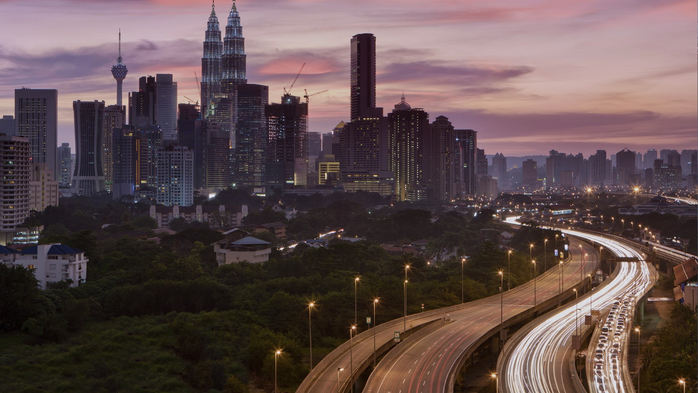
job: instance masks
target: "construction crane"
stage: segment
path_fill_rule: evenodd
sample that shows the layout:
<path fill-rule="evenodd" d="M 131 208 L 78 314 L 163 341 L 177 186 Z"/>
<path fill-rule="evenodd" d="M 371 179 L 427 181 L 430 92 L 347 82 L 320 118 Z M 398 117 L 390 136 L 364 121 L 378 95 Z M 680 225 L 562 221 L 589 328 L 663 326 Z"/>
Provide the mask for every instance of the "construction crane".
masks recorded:
<path fill-rule="evenodd" d="M 195 105 L 199 106 L 198 105 L 198 100 L 196 100 L 196 101 L 186 96 L 183 97 L 186 98 L 189 102 L 190 104 L 195 102 Z"/>
<path fill-rule="evenodd" d="M 314 93 L 309 95 L 307 91 L 307 89 L 303 89 L 305 90 L 305 94 L 304 97 L 306 100 L 306 104 L 309 104 L 309 97 L 310 97 L 327 92 L 329 91 L 327 89 L 319 92 Z"/>
<path fill-rule="evenodd" d="M 303 69 L 306 64 L 305 62 L 304 62 L 301 67 L 300 70 L 296 76 L 291 84 L 291 85 L 287 91 L 285 87 L 284 88 L 284 94 L 286 95 L 290 95 L 291 91 L 295 84 Z"/>

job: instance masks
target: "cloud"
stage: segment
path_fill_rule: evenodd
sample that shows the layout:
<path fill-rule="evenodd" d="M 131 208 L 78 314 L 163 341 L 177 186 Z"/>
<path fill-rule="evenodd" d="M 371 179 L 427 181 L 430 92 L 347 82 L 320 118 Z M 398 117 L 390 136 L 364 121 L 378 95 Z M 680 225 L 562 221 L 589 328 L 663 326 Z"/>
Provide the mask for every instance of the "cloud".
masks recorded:
<path fill-rule="evenodd" d="M 488 66 L 467 65 L 461 66 L 450 65 L 437 61 L 417 61 L 413 62 L 404 62 L 388 64 L 378 76 L 383 83 L 402 82 L 417 80 L 424 80 L 433 83 L 438 83 L 456 86 L 480 86 L 493 83 L 501 82 L 533 72 L 533 68 L 525 66 L 502 66 L 498 65 Z"/>

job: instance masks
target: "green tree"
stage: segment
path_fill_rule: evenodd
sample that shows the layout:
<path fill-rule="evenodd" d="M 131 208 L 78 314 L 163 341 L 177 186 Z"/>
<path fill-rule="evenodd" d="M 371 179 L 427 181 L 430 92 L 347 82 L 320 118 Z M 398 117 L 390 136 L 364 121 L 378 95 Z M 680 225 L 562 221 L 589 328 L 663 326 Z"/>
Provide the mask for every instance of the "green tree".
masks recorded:
<path fill-rule="evenodd" d="M 21 266 L 13 266 L 9 267 L 0 263 L 0 331 L 6 331 L 19 329 L 26 320 L 36 314 L 36 302 L 39 296 L 40 291 L 37 286 L 38 282 L 35 277 L 33 270 L 29 270 Z"/>

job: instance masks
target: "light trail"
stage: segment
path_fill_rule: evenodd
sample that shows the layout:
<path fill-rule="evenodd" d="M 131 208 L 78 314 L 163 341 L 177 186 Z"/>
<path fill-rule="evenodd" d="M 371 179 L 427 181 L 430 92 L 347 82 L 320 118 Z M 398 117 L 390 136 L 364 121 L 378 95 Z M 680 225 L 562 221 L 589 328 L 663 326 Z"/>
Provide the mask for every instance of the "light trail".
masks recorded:
<path fill-rule="evenodd" d="M 534 326 L 521 338 L 511 342 L 505 350 L 505 357 L 499 360 L 498 371 L 502 378 L 500 384 L 502 391 L 518 393 L 529 392 L 556 392 L 575 391 L 571 381 L 568 358 L 571 354 L 572 337 L 578 326 L 583 326 L 586 313 L 585 306 L 590 295 L 588 294 L 576 301 L 534 322 Z M 620 258 L 637 258 L 639 262 L 619 262 L 618 271 L 613 280 L 591 292 L 596 310 L 610 307 L 619 299 L 633 298 L 627 305 L 630 310 L 634 307 L 634 299 L 642 295 L 651 283 L 650 272 L 642 255 L 630 247 L 615 241 L 606 239 L 600 236 L 571 230 L 563 230 L 564 233 L 592 241 Z M 619 340 L 618 353 L 615 357 L 616 361 L 612 362 L 611 351 L 603 351 L 602 359 L 596 364 L 603 364 L 600 369 L 594 368 L 594 391 L 611 392 L 628 392 L 618 366 L 622 351 L 620 342 L 624 343 L 627 338 L 628 325 L 624 325 Z M 612 364 L 618 365 L 614 374 Z M 595 356 L 595 352 L 590 352 L 589 356 Z"/>

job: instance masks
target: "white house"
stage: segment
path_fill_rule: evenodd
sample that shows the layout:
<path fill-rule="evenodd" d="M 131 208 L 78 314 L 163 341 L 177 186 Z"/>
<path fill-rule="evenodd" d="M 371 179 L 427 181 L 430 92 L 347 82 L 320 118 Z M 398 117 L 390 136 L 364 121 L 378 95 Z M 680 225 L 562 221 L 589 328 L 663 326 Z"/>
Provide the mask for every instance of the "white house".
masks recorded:
<path fill-rule="evenodd" d="M 260 263 L 268 261 L 271 253 L 271 243 L 249 236 L 234 240 L 240 233 L 230 233 L 230 236 L 226 235 L 226 238 L 218 242 L 214 243 L 214 251 L 216 255 L 216 259 L 219 266 L 227 264 L 243 262 Z"/>
<path fill-rule="evenodd" d="M 46 289 L 48 283 L 52 283 L 67 280 L 72 280 L 70 286 L 76 287 L 81 283 L 85 282 L 87 274 L 87 266 L 88 260 L 83 251 L 65 245 L 57 244 L 47 244 L 43 245 L 35 245 L 15 254 L 12 265 L 19 265 L 29 269 L 34 269 L 35 275 L 41 289 Z"/>

